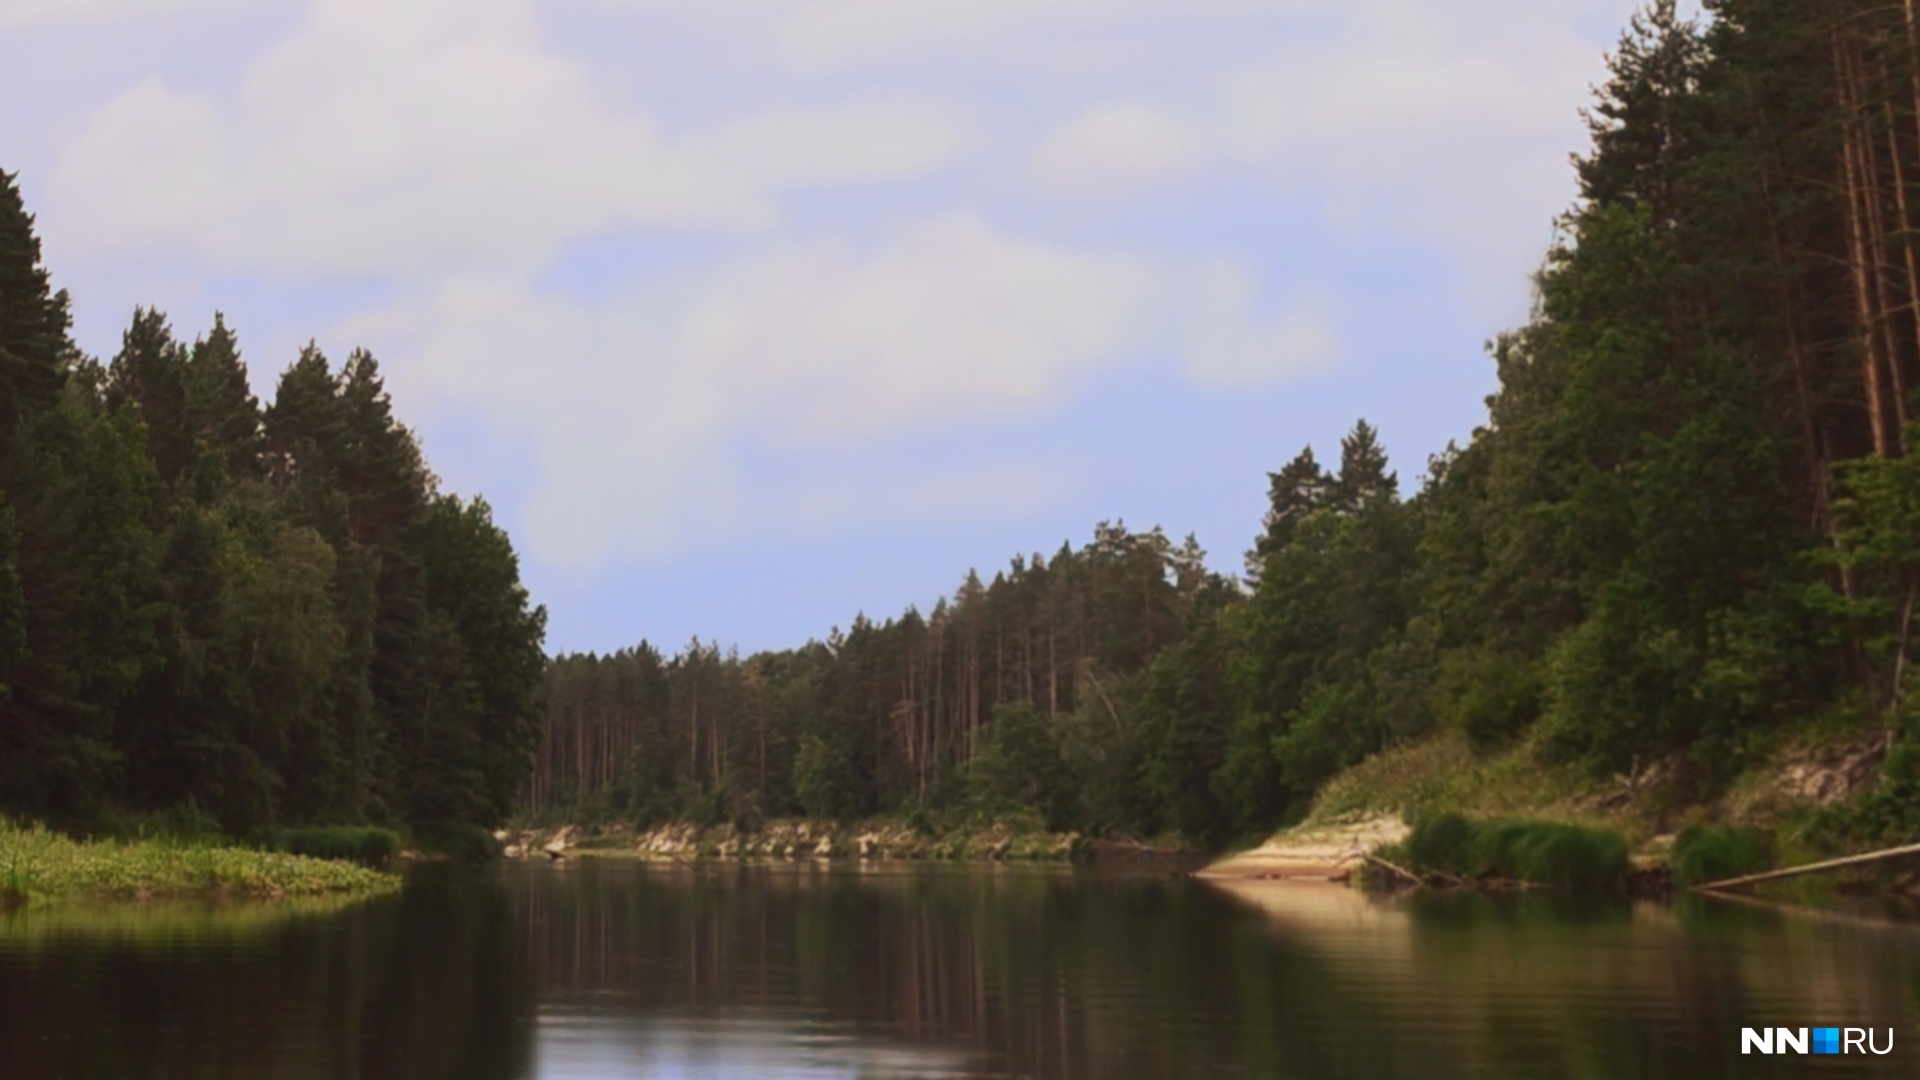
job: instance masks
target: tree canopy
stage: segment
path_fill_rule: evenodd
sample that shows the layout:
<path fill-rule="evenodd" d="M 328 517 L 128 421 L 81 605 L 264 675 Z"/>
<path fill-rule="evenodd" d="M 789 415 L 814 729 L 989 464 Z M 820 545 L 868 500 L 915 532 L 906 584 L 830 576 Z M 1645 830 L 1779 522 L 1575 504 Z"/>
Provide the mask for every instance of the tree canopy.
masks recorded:
<path fill-rule="evenodd" d="M 544 618 L 519 584 L 517 558 L 484 502 L 440 492 L 413 434 L 394 417 L 374 358 L 358 351 L 338 371 L 310 347 L 286 373 L 264 411 L 253 395 L 236 336 L 220 315 L 207 335 L 186 343 L 158 310 L 136 310 L 118 353 L 103 367 L 72 345 L 65 293 L 54 293 L 13 176 L 0 172 L 0 810 L 90 828 L 126 814 L 192 805 L 234 833 L 300 822 L 493 823 L 510 810 L 539 738 Z"/>

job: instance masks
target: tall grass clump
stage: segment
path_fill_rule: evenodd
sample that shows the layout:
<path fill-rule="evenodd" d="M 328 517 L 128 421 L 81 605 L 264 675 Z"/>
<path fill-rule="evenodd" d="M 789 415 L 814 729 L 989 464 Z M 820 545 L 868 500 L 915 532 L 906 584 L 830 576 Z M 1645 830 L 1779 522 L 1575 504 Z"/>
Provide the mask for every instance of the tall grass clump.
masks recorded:
<path fill-rule="evenodd" d="M 1405 857 L 1418 869 L 1471 878 L 1492 878 L 1577 889 L 1614 889 L 1623 885 L 1630 869 L 1625 837 L 1612 830 L 1558 823 L 1522 820 L 1473 821 L 1458 813 L 1445 813 L 1419 821 L 1404 843 Z"/>
<path fill-rule="evenodd" d="M 265 846 L 267 850 L 317 858 L 346 860 L 377 868 L 388 866 L 401 852 L 401 839 L 398 833 L 385 828 L 352 826 L 330 826 L 276 830 L 266 835 Z"/>
<path fill-rule="evenodd" d="M 1768 870 L 1774 866 L 1776 850 L 1772 833 L 1760 829 L 1730 825 L 1692 825 L 1677 835 L 1672 852 L 1672 872 L 1675 885 L 1692 886 Z"/>

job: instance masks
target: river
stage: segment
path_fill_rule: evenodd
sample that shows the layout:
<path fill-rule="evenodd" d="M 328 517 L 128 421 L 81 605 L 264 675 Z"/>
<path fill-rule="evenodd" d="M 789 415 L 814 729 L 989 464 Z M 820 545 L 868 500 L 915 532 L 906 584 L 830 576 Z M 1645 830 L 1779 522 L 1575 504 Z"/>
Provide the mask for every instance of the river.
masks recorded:
<path fill-rule="evenodd" d="M 135 1078 L 348 1078 L 398 1080 L 519 1078 L 1184 1077 L 1657 1078 L 1917 1075 L 1920 1051 L 1920 925 L 1863 913 L 1816 916 L 1691 898 L 1675 905 L 1553 896 L 1438 894 L 1376 900 L 1336 886 L 1259 883 L 1222 886 L 1165 874 L 1100 874 L 1035 867 L 656 866 L 620 860 L 486 868 L 418 867 L 398 895 L 343 905 L 72 905 L 0 914 L 0 1076 L 12 1080 Z M 1891 1054 L 1741 1054 L 1742 1027 L 1866 1027 Z"/>

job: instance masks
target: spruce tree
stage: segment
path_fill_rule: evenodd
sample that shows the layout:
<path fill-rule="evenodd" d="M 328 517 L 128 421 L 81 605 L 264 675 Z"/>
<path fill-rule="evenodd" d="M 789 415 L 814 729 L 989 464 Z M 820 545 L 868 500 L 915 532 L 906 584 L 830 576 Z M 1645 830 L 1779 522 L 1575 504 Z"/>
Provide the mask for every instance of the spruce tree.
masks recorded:
<path fill-rule="evenodd" d="M 1263 519 L 1263 530 L 1254 547 L 1246 556 L 1247 578 L 1257 585 L 1265 559 L 1286 546 L 1301 521 L 1325 504 L 1331 487 L 1331 480 L 1317 462 L 1310 444 L 1278 472 L 1269 474 L 1269 508 Z"/>
<path fill-rule="evenodd" d="M 50 275 L 41 262 L 41 244 L 33 229 L 34 217 L 27 213 L 17 184 L 17 175 L 0 170 L 0 447 L 6 447 L 23 419 L 52 407 L 65 380 L 65 360 L 72 350 L 68 340 L 70 320 L 68 294 L 51 290 Z"/>
<path fill-rule="evenodd" d="M 1396 499 L 1398 492 L 1397 474 L 1389 472 L 1387 456 L 1378 441 L 1378 433 L 1362 418 L 1342 441 L 1341 468 L 1331 486 L 1332 504 L 1345 512 L 1361 512 L 1378 503 Z"/>

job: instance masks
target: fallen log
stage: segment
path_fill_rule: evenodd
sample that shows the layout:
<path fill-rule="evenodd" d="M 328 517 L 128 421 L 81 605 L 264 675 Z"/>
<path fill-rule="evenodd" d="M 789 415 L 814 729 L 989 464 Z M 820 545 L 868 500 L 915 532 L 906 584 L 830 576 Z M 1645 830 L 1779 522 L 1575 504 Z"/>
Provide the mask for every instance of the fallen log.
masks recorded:
<path fill-rule="evenodd" d="M 1794 877 L 1817 872 L 1867 864 L 1904 856 L 1920 855 L 1920 843 L 1817 862 L 1789 868 L 1748 875 L 1692 886 L 1693 890 L 1702 892 L 1717 891 L 1769 881 Z"/>
<path fill-rule="evenodd" d="M 1360 857 L 1367 862 L 1383 868 L 1417 885 L 1425 886 L 1425 880 L 1412 872 L 1393 863 L 1371 854 L 1365 854 Z"/>

